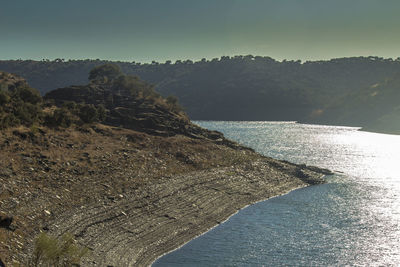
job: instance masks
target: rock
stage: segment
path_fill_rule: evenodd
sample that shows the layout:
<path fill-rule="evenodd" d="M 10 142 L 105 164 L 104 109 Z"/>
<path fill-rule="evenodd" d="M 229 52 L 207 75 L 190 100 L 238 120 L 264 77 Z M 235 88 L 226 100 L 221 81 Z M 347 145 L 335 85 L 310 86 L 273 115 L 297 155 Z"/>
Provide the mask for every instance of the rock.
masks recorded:
<path fill-rule="evenodd" d="M 54 90 L 46 94 L 45 99 L 50 99 L 60 106 L 67 101 L 83 102 L 97 106 L 102 104 L 108 111 L 104 123 L 116 127 L 122 127 L 149 134 L 159 136 L 167 136 L 184 135 L 193 138 L 210 140 L 220 145 L 224 145 L 236 149 L 247 149 L 234 142 L 227 140 L 220 132 L 204 129 L 190 122 L 187 116 L 182 113 L 177 113 L 167 107 L 168 106 L 158 104 L 152 100 L 147 98 L 141 98 L 134 95 L 122 88 L 118 88 L 105 84 L 98 84 L 92 83 L 85 86 L 71 86 Z M 109 135 L 109 132 L 94 125 L 90 130 L 105 135 Z M 132 142 L 136 141 L 136 137 L 131 136 L 127 139 Z M 82 132 L 89 130 L 82 128 Z"/>
<path fill-rule="evenodd" d="M 305 179 L 309 178 L 309 175 L 304 172 L 301 168 L 296 168 L 295 171 L 295 176 L 301 178 L 301 179 Z"/>
<path fill-rule="evenodd" d="M 23 160 L 28 163 L 33 163 L 33 159 L 29 156 L 25 156 L 24 155 Z"/>
<path fill-rule="evenodd" d="M 5 168 L 5 169 L 0 170 L 0 177 L 5 177 L 7 178 L 12 176 L 13 174 L 13 170 L 9 168 Z"/>
<path fill-rule="evenodd" d="M 13 217 L 4 216 L 0 216 L 0 228 L 4 228 L 8 230 L 12 230 L 11 225 L 13 221 Z"/>
<path fill-rule="evenodd" d="M 195 163 L 189 156 L 184 154 L 181 152 L 177 152 L 176 155 L 175 155 L 177 159 L 187 164 L 195 164 Z"/>

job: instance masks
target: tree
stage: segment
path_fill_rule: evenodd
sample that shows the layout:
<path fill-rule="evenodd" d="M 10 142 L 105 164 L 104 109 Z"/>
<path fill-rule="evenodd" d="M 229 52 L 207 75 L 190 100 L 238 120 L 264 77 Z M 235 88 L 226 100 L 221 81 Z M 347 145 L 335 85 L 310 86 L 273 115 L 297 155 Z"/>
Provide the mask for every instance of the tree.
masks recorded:
<path fill-rule="evenodd" d="M 92 81 L 99 81 L 105 82 L 113 80 L 117 78 L 122 75 L 122 72 L 119 66 L 114 64 L 105 64 L 96 67 L 91 70 L 89 74 L 89 80 Z"/>

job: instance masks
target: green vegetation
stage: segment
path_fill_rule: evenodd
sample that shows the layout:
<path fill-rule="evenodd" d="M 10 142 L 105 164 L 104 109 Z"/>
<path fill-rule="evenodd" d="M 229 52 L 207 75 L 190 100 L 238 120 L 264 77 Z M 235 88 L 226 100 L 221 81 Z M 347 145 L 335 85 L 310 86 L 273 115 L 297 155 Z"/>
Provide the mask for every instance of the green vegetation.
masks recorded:
<path fill-rule="evenodd" d="M 318 120 L 322 122 L 330 121 L 335 124 L 344 125 L 352 125 L 363 126 L 366 130 L 391 133 L 400 133 L 400 105 L 399 101 L 400 97 L 400 75 L 396 74 L 390 78 L 381 81 L 361 89 L 351 92 L 332 103 L 327 106 L 324 113 L 319 116 Z"/>
<path fill-rule="evenodd" d="M 182 110 L 181 106 L 179 104 L 178 98 L 175 96 L 168 96 L 166 99 L 166 103 L 170 106 L 173 111 L 178 112 Z"/>
<path fill-rule="evenodd" d="M 34 248 L 33 257 L 31 261 L 30 266 L 49 266 L 54 267 L 63 266 L 67 267 L 72 266 L 79 266 L 81 260 L 84 256 L 88 254 L 88 249 L 77 244 L 74 238 L 71 234 L 65 234 L 59 239 L 48 235 L 42 232 L 36 239 Z"/>
<path fill-rule="evenodd" d="M 138 76 L 130 75 L 125 75 L 121 70 L 119 66 L 115 64 L 105 64 L 96 67 L 91 70 L 89 74 L 89 79 L 91 83 L 109 86 L 114 92 L 119 93 L 125 92 L 132 96 L 137 97 L 141 97 L 160 98 L 161 96 L 154 91 L 154 86 L 142 80 Z"/>
<path fill-rule="evenodd" d="M 114 89 L 130 88 L 132 94 L 140 98 L 150 98 L 162 105 L 164 101 L 173 111 L 175 101 L 171 98 L 164 100 L 155 92 L 154 87 L 140 80 L 138 76 L 156 85 L 155 89 L 163 96 L 175 95 L 192 119 L 234 120 L 292 120 L 315 123 L 368 126 L 370 119 L 384 121 L 395 118 L 398 113 L 391 99 L 396 95 L 389 93 L 366 97 L 376 83 L 384 90 L 395 90 L 397 85 L 384 86 L 385 82 L 396 76 L 400 71 L 400 59 L 386 59 L 378 57 L 364 57 L 342 58 L 325 61 L 277 61 L 269 57 L 247 56 L 222 57 L 209 60 L 203 59 L 196 62 L 188 60 L 182 61 L 144 64 L 133 62 L 114 62 L 97 60 L 43 61 L 0 61 L 0 69 L 20 74 L 36 87 L 41 89 L 42 94 L 50 90 L 73 84 L 86 84 L 88 75 L 92 84 L 114 86 Z M 381 120 L 383 110 L 393 114 Z M 352 106 L 350 99 L 354 100 L 359 104 Z M 0 102 L 4 101 L 0 95 Z"/>
<path fill-rule="evenodd" d="M 131 95 L 137 97 L 141 97 L 160 98 L 161 96 L 157 93 L 154 90 L 154 86 L 147 83 L 141 80 L 140 79 L 139 77 L 130 75 L 122 75 L 117 78 L 117 79 L 113 81 L 113 85 L 114 89 L 124 89 L 130 92 Z"/>
<path fill-rule="evenodd" d="M 28 86 L 23 80 L 19 80 L 8 74 L 0 72 L 0 123 L 0 129 L 20 125 L 24 125 L 29 127 L 36 123 L 40 123 L 42 115 L 41 105 L 42 103 L 42 99 L 38 91 Z"/>
<path fill-rule="evenodd" d="M 119 107 L 132 108 L 137 108 L 141 103 L 146 102 L 153 106 L 157 106 L 178 114 L 183 114 L 183 110 L 179 104 L 177 97 L 172 97 L 164 98 L 154 90 L 154 86 L 142 80 L 138 76 L 130 75 L 125 75 L 117 65 L 111 64 L 105 64 L 91 69 L 89 76 L 90 84 L 83 86 L 75 86 L 57 89 L 46 94 L 45 98 L 51 100 L 51 99 L 67 108 L 79 117 L 83 122 L 87 123 L 93 121 L 101 121 L 105 119 L 107 110 L 112 110 Z M 88 106 L 83 106 L 79 107 L 79 112 L 74 112 L 76 108 L 67 103 L 73 101 L 80 101 Z M 130 100 L 130 103 L 125 102 Z"/>
<path fill-rule="evenodd" d="M 106 109 L 101 105 L 96 107 L 92 105 L 71 103 L 67 103 L 60 107 L 53 106 L 51 101 L 44 102 L 37 89 L 32 88 L 21 78 L 4 72 L 0 72 L 0 129 L 22 125 L 28 127 L 34 127 L 38 125 L 44 125 L 52 127 L 68 127 L 75 123 L 81 125 L 85 123 L 100 122 L 104 120 L 106 116 Z"/>
<path fill-rule="evenodd" d="M 0 69 L 19 74 L 26 78 L 34 86 L 40 89 L 42 94 L 51 90 L 75 84 L 86 84 L 88 80 L 97 80 L 112 79 L 125 86 L 130 86 L 139 82 L 132 75 L 136 75 L 149 82 L 155 84 L 158 92 L 163 96 L 176 95 L 192 119 L 264 120 L 303 120 L 312 121 L 311 114 L 315 114 L 316 110 L 324 109 L 332 103 L 352 92 L 356 92 L 391 77 L 400 71 L 400 59 L 385 59 L 377 57 L 359 57 L 334 59 L 327 61 L 277 61 L 269 57 L 247 56 L 222 57 L 209 60 L 204 59 L 194 62 L 189 60 L 183 61 L 161 63 L 155 62 L 148 64 L 144 64 L 133 62 L 114 62 L 98 60 L 40 61 L 0 61 Z M 152 90 L 142 90 L 144 95 Z M 122 71 L 130 76 L 121 76 Z M 142 83 L 135 87 L 143 87 Z"/>
<path fill-rule="evenodd" d="M 136 116 L 138 112 L 148 112 L 153 109 L 158 110 L 156 114 L 161 114 L 169 112 L 176 114 L 169 117 L 175 117 L 186 118 L 176 98 L 172 97 L 165 99 L 155 91 L 153 86 L 134 76 L 123 74 L 118 65 L 106 64 L 92 68 L 89 75 L 90 83 L 86 86 L 62 88 L 51 92 L 43 99 L 37 90 L 30 87 L 25 80 L 15 75 L 0 72 L 0 129 L 22 125 L 28 127 L 44 125 L 50 127 L 69 127 L 73 125 L 80 125 L 98 122 L 106 122 L 110 112 L 119 117 L 114 124 L 122 125 L 126 121 L 137 120 Z M 114 110 L 123 107 L 124 112 Z M 150 122 L 145 122 L 148 127 Z"/>
<path fill-rule="evenodd" d="M 120 76 L 123 75 L 119 66 L 114 64 L 103 64 L 105 65 L 98 66 L 93 68 L 89 73 L 89 80 L 92 81 L 96 81 L 94 80 L 106 82 L 109 80 L 114 80 Z"/>

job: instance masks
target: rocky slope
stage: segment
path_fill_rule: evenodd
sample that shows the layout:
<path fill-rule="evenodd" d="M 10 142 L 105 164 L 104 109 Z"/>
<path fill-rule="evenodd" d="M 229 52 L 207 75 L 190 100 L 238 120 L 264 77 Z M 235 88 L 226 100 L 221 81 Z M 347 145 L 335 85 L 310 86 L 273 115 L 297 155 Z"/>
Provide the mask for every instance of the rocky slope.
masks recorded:
<path fill-rule="evenodd" d="M 57 89 L 50 92 L 45 95 L 44 99 L 53 101 L 57 106 L 61 106 L 65 103 L 72 102 L 83 103 L 96 106 L 103 106 L 107 110 L 107 114 L 104 123 L 108 125 L 121 127 L 147 133 L 152 135 L 165 136 L 184 135 L 192 138 L 212 140 L 233 147 L 239 147 L 235 143 L 225 139 L 221 133 L 204 129 L 190 122 L 189 118 L 181 109 L 178 104 L 170 104 L 153 90 L 150 85 L 133 76 L 126 76 L 122 74 L 117 74 L 121 77 L 131 79 L 129 82 L 122 83 L 116 78 L 113 80 L 109 79 L 106 83 L 102 80 L 92 80 L 88 85 L 82 86 L 73 86 Z M 130 82 L 131 84 L 125 85 Z"/>
<path fill-rule="evenodd" d="M 320 178 L 325 171 L 266 158 L 249 150 L 234 149 L 208 140 L 190 138 L 185 136 L 161 137 L 130 130 L 96 124 L 90 127 L 70 129 L 59 131 L 43 128 L 33 134 L 29 128 L 8 129 L 0 134 L 1 157 L 0 166 L 0 215 L 4 218 L 12 218 L 12 223 L 6 227 L 0 227 L 0 255 L 7 264 L 18 263 L 28 265 L 32 255 L 34 240 L 41 230 L 57 237 L 67 232 L 73 234 L 79 243 L 89 248 L 91 252 L 82 263 L 83 266 L 146 266 L 162 254 L 175 248 L 223 221 L 238 210 L 251 203 L 290 191 L 295 188 L 323 182 Z"/>
<path fill-rule="evenodd" d="M 85 105 L 104 106 L 107 112 L 104 123 L 84 123 L 80 120 L 68 127 L 49 127 L 42 122 L 44 114 L 28 127 L 22 125 L 4 128 L 0 132 L 0 258 L 7 266 L 36 266 L 45 261 L 34 262 L 39 234 L 46 233 L 52 237 L 60 239 L 67 233 L 71 234 L 78 243 L 91 251 L 81 262 L 81 266 L 146 266 L 164 253 L 174 249 L 226 219 L 238 210 L 251 203 L 284 193 L 299 187 L 322 183 L 321 176 L 330 172 L 321 169 L 279 161 L 264 157 L 245 147 L 224 138 L 221 133 L 203 129 L 191 123 L 183 113 L 154 94 L 145 97 L 127 92 L 111 83 L 92 83 L 86 86 L 60 89 L 47 95 L 45 105 L 39 100 L 35 105 L 45 114 L 54 111 L 56 107 L 51 105 L 51 100 L 64 112 L 71 112 L 63 106 L 65 101 L 82 101 Z M 1 90 L 9 91 L 11 82 Z M 56 264 L 47 262 L 51 267 Z"/>
<path fill-rule="evenodd" d="M 45 99 L 51 99 L 55 101 L 56 105 L 61 105 L 66 102 L 78 100 L 87 104 L 102 105 L 109 111 L 104 123 L 108 125 L 116 126 L 143 132 L 154 135 L 163 136 L 173 136 L 179 134 L 198 139 L 208 139 L 229 144 L 236 145 L 225 139 L 221 133 L 204 129 L 190 122 L 186 115 L 172 111 L 165 106 L 154 102 L 148 99 L 135 97 L 126 92 L 116 92 L 104 85 L 91 84 L 86 86 L 74 86 L 58 89 L 46 94 Z"/>

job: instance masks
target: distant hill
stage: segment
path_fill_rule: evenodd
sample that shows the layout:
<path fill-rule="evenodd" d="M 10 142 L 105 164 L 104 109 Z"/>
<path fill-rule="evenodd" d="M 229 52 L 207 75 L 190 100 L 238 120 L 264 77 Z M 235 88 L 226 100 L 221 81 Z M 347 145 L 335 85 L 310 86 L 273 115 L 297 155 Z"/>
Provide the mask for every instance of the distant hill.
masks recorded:
<path fill-rule="evenodd" d="M 359 57 L 334 59 L 327 61 L 302 62 L 298 61 L 276 61 L 271 57 L 249 56 L 222 57 L 217 59 L 194 62 L 188 60 L 184 61 L 144 64 L 132 62 L 115 62 L 125 73 L 137 75 L 143 79 L 154 84 L 157 91 L 163 96 L 176 95 L 191 119 L 200 120 L 293 120 L 312 123 L 339 124 L 368 127 L 375 120 L 375 128 L 386 127 L 387 123 L 382 122 L 398 118 L 395 106 L 397 87 L 393 84 L 385 84 L 400 72 L 400 59 L 393 60 L 375 57 Z M 54 61 L 0 61 L 0 70 L 16 73 L 26 78 L 29 83 L 43 94 L 51 90 L 72 84 L 79 85 L 86 84 L 89 71 L 94 67 L 109 62 L 98 60 L 80 60 L 64 61 L 59 59 Z M 381 93 L 371 98 L 366 96 L 374 92 L 375 85 L 390 93 Z M 378 103 L 369 99 L 379 99 Z M 375 129 L 380 132 L 387 129 Z M 367 104 L 374 107 L 367 108 Z"/>
<path fill-rule="evenodd" d="M 400 73 L 390 77 L 369 86 L 353 91 L 330 103 L 313 122 L 325 124 L 348 125 L 362 125 L 364 130 L 391 133 L 400 133 Z"/>

